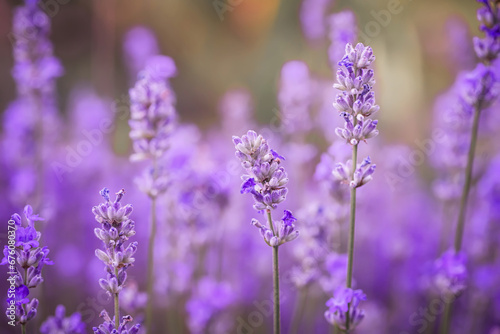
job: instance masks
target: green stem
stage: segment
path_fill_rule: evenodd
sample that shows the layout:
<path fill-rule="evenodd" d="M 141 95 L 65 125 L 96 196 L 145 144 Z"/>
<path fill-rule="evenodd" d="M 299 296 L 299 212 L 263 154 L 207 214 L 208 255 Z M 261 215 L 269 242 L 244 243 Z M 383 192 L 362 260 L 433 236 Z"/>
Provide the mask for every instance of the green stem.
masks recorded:
<path fill-rule="evenodd" d="M 274 315 L 273 322 L 274 334 L 280 334 L 280 305 L 279 274 L 278 251 L 278 245 L 273 247 L 273 286 L 274 308 Z M 276 235 L 274 230 L 274 226 L 272 220 L 271 212 L 268 208 L 266 211 L 269 225 L 273 235 Z"/>
<path fill-rule="evenodd" d="M 274 281 L 273 279 L 274 299 L 274 334 L 280 334 L 280 299 L 279 292 L 280 294 L 279 287 L 279 277 L 278 254 L 278 245 L 273 248 L 273 275 Z"/>
<path fill-rule="evenodd" d="M 155 238 L 157 229 L 156 214 L 156 196 L 151 196 L 151 226 L 149 239 L 148 246 L 148 257 L 147 280 L 147 298 L 148 296 L 146 311 L 146 320 L 145 324 L 147 333 L 152 333 L 153 311 L 154 299 L 153 301 L 154 293 L 153 295 L 154 279 L 154 250 Z M 153 183 L 155 179 L 156 181 L 157 173 L 156 158 L 153 158 Z"/>
<path fill-rule="evenodd" d="M 440 330 L 440 334 L 448 334 L 449 330 L 450 320 L 451 316 L 452 302 L 448 302 L 450 303 L 446 303 L 445 308 L 442 319 L 441 324 Z"/>
<path fill-rule="evenodd" d="M 308 296 L 308 286 L 307 286 L 299 290 L 299 295 L 297 299 L 294 311 L 292 318 L 292 322 L 290 326 L 290 334 L 294 334 L 298 333 L 299 328 L 307 300 Z"/>
<path fill-rule="evenodd" d="M 26 324 L 21 324 L 21 326 L 22 334 L 26 334 Z"/>
<path fill-rule="evenodd" d="M 153 278 L 154 270 L 153 272 L 154 262 L 154 244 L 156 232 L 156 198 L 152 196 L 151 207 L 151 227 L 149 240 L 148 247 L 148 258 L 147 281 L 147 293 L 148 299 L 146 313 L 146 329 L 148 333 L 152 333 L 152 324 L 153 294 L 154 276 Z"/>
<path fill-rule="evenodd" d="M 119 300 L 119 295 L 120 294 L 116 293 L 114 295 L 114 302 L 115 320 L 115 328 L 118 330 L 120 323 L 120 319 Z M 118 279 L 118 268 L 115 268 L 115 274 L 117 281 Z"/>
<path fill-rule="evenodd" d="M 479 120 L 480 112 L 480 108 L 476 106 L 474 113 L 474 117 L 473 121 L 471 138 L 468 153 L 467 163 L 465 173 L 465 180 L 464 184 L 461 198 L 460 203 L 460 209 L 459 213 L 454 245 L 455 251 L 458 252 L 461 250 L 462 244 L 465 221 L 468 199 L 471 185 L 473 165 L 478 133 Z"/>
<path fill-rule="evenodd" d="M 352 288 L 353 257 L 354 249 L 355 223 L 356 203 L 356 187 L 351 188 L 350 201 L 350 224 L 349 229 L 348 252 L 348 264 L 347 271 L 346 284 L 347 288 Z M 357 145 L 353 145 L 352 156 L 351 179 L 352 179 L 357 166 Z M 349 332 L 349 309 L 346 314 L 346 332 Z"/>

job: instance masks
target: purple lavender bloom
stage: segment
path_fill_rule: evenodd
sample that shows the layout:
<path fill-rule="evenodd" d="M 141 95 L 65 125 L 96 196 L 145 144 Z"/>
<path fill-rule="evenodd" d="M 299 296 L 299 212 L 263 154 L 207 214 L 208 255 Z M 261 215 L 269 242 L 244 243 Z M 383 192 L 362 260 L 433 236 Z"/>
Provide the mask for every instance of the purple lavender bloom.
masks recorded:
<path fill-rule="evenodd" d="M 174 106 L 175 98 L 168 86 L 165 79 L 169 77 L 175 69 L 175 66 L 169 57 L 157 56 L 152 64 L 142 72 L 142 76 L 130 90 L 131 108 L 131 119 L 129 122 L 131 128 L 130 137 L 133 141 L 134 153 L 130 158 L 133 162 L 141 160 L 161 157 L 165 153 L 169 146 L 169 139 L 173 131 L 176 115 Z"/>
<path fill-rule="evenodd" d="M 356 188 L 362 186 L 372 180 L 372 175 L 376 169 L 376 165 L 371 163 L 370 157 L 368 157 L 359 164 L 353 174 L 352 179 L 351 178 L 351 171 L 349 166 L 351 166 L 351 160 L 348 160 L 346 164 L 341 163 L 337 163 L 332 173 L 335 178 L 339 181 L 346 183 L 352 188 Z"/>
<path fill-rule="evenodd" d="M 260 232 L 264 239 L 267 244 L 272 247 L 278 246 L 283 244 L 287 242 L 295 240 L 299 236 L 299 231 L 295 230 L 295 226 L 293 223 L 297 220 L 290 211 L 284 209 L 284 215 L 281 220 L 277 222 L 273 220 L 273 227 L 271 231 L 267 226 L 262 224 L 256 219 L 252 219 L 252 225 L 260 229 Z M 276 231 L 275 236 L 272 231 Z"/>
<path fill-rule="evenodd" d="M 313 42 L 317 42 L 321 40 L 325 37 L 326 33 L 326 25 L 325 18 L 328 8 L 332 5 L 333 1 L 331 0 L 303 0 L 301 5 L 300 12 L 300 18 L 302 29 L 304 34 L 307 39 Z"/>
<path fill-rule="evenodd" d="M 264 138 L 251 130 L 241 137 L 233 136 L 233 142 L 237 151 L 236 155 L 241 162 L 247 173 L 242 178 L 244 182 L 242 186 L 242 193 L 251 193 L 255 201 L 254 208 L 258 211 L 262 211 L 268 209 L 275 209 L 277 205 L 284 201 L 288 191 L 286 187 L 288 180 L 287 174 L 281 165 L 281 161 L 276 152 L 272 151 Z"/>
<path fill-rule="evenodd" d="M 284 64 L 281 71 L 280 86 L 278 97 L 280 107 L 281 127 L 285 133 L 297 135 L 297 133 L 301 133 L 305 132 L 311 128 L 311 122 L 309 114 L 309 109 L 312 101 L 311 99 L 313 91 L 313 82 L 311 78 L 307 64 L 301 61 L 294 60 Z"/>
<path fill-rule="evenodd" d="M 101 288 L 118 300 L 118 296 L 120 292 L 124 287 L 127 277 L 126 271 L 135 261 L 134 255 L 137 250 L 137 242 L 133 242 L 126 245 L 126 243 L 135 233 L 135 223 L 129 218 L 132 211 L 132 205 L 128 205 L 122 206 L 120 202 L 123 197 L 125 192 L 123 189 L 116 193 L 116 198 L 112 203 L 109 195 L 110 191 L 107 187 L 100 191 L 100 195 L 104 198 L 105 202 L 95 206 L 92 210 L 95 216 L 96 221 L 102 226 L 94 230 L 96 237 L 103 242 L 104 250 L 98 249 L 95 252 L 96 256 L 104 263 L 107 274 L 106 278 L 100 279 L 99 284 Z M 105 322 L 98 328 L 94 328 L 95 333 L 107 333 L 114 329 L 115 324 L 110 322 L 109 317 L 105 310 L 101 314 Z M 139 325 L 135 326 L 127 332 L 125 324 L 133 319 L 129 316 L 125 316 L 121 325 L 116 329 L 120 333 L 135 333 L 135 328 L 139 330 Z"/>
<path fill-rule="evenodd" d="M 53 49 L 48 37 L 50 30 L 50 19 L 39 7 L 36 1 L 28 0 L 25 6 L 17 8 L 14 14 L 13 24 L 14 50 L 14 57 L 16 61 L 12 73 L 17 84 L 20 94 L 32 95 L 35 91 L 44 94 L 52 94 L 55 88 L 54 79 L 62 75 L 63 71 L 61 64 L 53 55 Z"/>
<path fill-rule="evenodd" d="M 76 312 L 66 318 L 66 308 L 62 305 L 58 305 L 55 311 L 55 315 L 48 317 L 46 321 L 41 325 L 40 329 L 40 333 L 45 334 L 74 334 L 85 333 L 85 323 L 82 321 L 80 313 Z"/>
<path fill-rule="evenodd" d="M 435 261 L 434 266 L 433 283 L 440 293 L 446 295 L 452 295 L 456 296 L 463 292 L 466 289 L 468 276 L 466 264 L 467 260 L 465 253 L 461 252 L 455 252 L 455 250 L 450 250 L 446 252 L 439 258 Z"/>
<path fill-rule="evenodd" d="M 157 38 L 152 30 L 143 26 L 136 26 L 132 28 L 125 34 L 123 44 L 123 49 L 125 57 L 131 76 L 135 78 L 140 71 L 145 67 L 147 62 L 151 57 L 159 54 L 159 48 Z"/>
<path fill-rule="evenodd" d="M 342 287 L 338 287 L 335 292 L 333 298 L 329 299 L 326 305 L 329 309 L 325 313 L 325 317 L 328 322 L 344 331 L 348 330 L 349 331 L 353 330 L 363 319 L 365 315 L 364 310 L 358 308 L 360 302 L 366 300 L 366 295 L 360 290 L 354 290 L 350 288 Z M 346 325 L 346 315 L 349 311 L 349 320 L 348 329 Z"/>
<path fill-rule="evenodd" d="M 8 309 L 6 313 L 9 317 L 15 315 L 15 323 L 23 326 L 36 315 L 38 303 L 36 298 L 29 299 L 30 289 L 36 288 L 39 284 L 43 282 L 42 271 L 44 265 L 51 265 L 54 263 L 47 257 L 49 252 L 48 247 L 40 247 L 39 241 L 42 233 L 35 231 L 34 222 L 44 220 L 37 215 L 33 214 L 33 209 L 29 205 L 24 208 L 24 215 L 28 226 L 24 226 L 20 215 L 16 213 L 12 215 L 9 221 L 9 226 L 16 226 L 15 240 L 10 240 L 9 244 L 4 247 L 4 257 L 0 263 L 0 265 L 9 265 L 10 271 L 17 273 L 14 281 L 15 293 L 12 297 L 9 291 L 8 305 L 15 304 L 15 310 Z"/>
<path fill-rule="evenodd" d="M 328 19 L 329 27 L 329 38 L 331 43 L 328 50 L 331 67 L 333 70 L 337 69 L 337 61 L 343 57 L 343 48 L 348 43 L 354 43 L 357 38 L 357 25 L 356 18 L 353 12 L 349 10 L 346 10 L 330 15 Z"/>
<path fill-rule="evenodd" d="M 500 51 L 500 10 L 496 0 L 478 0 L 478 2 L 482 3 L 483 7 L 479 8 L 477 12 L 477 18 L 480 23 L 480 29 L 485 32 L 486 36 L 482 39 L 478 37 L 474 37 L 473 41 L 475 50 L 478 57 L 483 61 L 488 63 L 491 62 L 497 58 Z"/>
<path fill-rule="evenodd" d="M 225 132 L 227 133 L 236 131 L 239 132 L 243 131 L 249 127 L 249 124 L 253 124 L 253 120 L 252 116 L 254 107 L 252 97 L 249 91 L 245 89 L 233 89 L 226 92 L 219 103 L 219 110 L 222 117 L 222 126 Z"/>
<path fill-rule="evenodd" d="M 104 309 L 99 316 L 104 319 L 104 323 L 98 326 L 93 328 L 94 334 L 137 334 L 141 326 L 137 324 L 129 328 L 126 326 L 134 319 L 130 316 L 123 316 L 121 322 L 117 328 L 116 328 L 114 319 L 115 318 L 111 319 L 108 314 Z"/>

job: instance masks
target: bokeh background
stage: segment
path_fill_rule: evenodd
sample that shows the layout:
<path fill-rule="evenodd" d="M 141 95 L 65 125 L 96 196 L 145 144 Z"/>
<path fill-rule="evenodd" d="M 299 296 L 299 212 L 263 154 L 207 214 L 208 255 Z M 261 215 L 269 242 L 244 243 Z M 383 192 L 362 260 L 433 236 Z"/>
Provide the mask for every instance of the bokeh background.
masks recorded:
<path fill-rule="evenodd" d="M 57 81 L 57 106 L 65 125 L 57 129 L 64 139 L 60 150 L 79 141 L 78 124 L 87 122 L 97 109 L 108 113 L 115 108 L 128 105 L 128 91 L 135 81 L 124 52 L 125 34 L 136 26 L 148 27 L 157 37 L 159 53 L 173 57 L 179 74 L 169 82 L 176 95 L 176 107 L 181 124 L 195 124 L 202 134 L 194 164 L 207 164 L 197 185 L 204 187 L 210 173 L 225 166 L 225 159 L 232 159 L 231 134 L 240 135 L 244 133 L 225 133 L 228 142 L 220 145 L 228 155 L 217 153 L 215 159 L 204 159 L 219 142 L 213 138 L 223 125 L 219 102 L 226 92 L 233 89 L 246 89 L 251 95 L 255 120 L 262 128 L 276 121 L 281 68 L 290 59 L 306 62 L 317 81 L 333 84 L 334 78 L 328 54 L 329 43 L 327 23 L 316 39 L 307 38 L 300 16 L 305 9 L 302 1 L 248 0 L 222 2 L 232 7 L 223 13 L 212 0 L 90 0 L 39 1 L 52 21 L 51 42 L 66 72 Z M 381 111 L 377 116 L 382 137 L 374 145 L 378 147 L 406 145 L 413 150 L 416 142 L 432 137 L 434 99 L 452 85 L 458 72 L 473 68 L 475 63 L 471 38 L 479 33 L 476 17 L 477 2 L 461 0 L 401 0 L 401 13 L 390 16 L 387 25 L 378 24 L 379 32 L 369 39 L 376 56 L 376 92 Z M 91 207 L 101 200 L 97 193 L 103 186 L 110 186 L 111 192 L 127 186 L 126 201 L 135 204 L 134 221 L 148 223 L 148 200 L 134 187 L 132 180 L 138 173 L 136 167 L 126 167 L 131 149 L 127 119 L 116 117 L 114 131 L 106 138 L 110 145 L 104 150 L 96 150 L 62 183 L 51 189 L 67 200 L 52 207 L 38 203 L 39 210 L 50 220 L 43 226 L 44 240 L 51 248 L 51 255 L 56 265 L 45 270 L 45 281 L 40 293 L 43 304 L 35 323 L 39 324 L 62 302 L 69 312 L 82 311 L 91 326 L 99 323 L 94 309 L 107 304 L 91 298 L 106 298 L 99 294 L 97 279 L 102 276 L 101 264 L 93 258 L 94 249 L 100 245 L 93 237 L 94 222 Z M 378 270 L 387 273 L 393 264 L 403 269 L 369 284 L 376 261 L 358 270 L 360 285 L 368 286 L 377 301 L 369 307 L 373 318 L 368 323 L 381 329 L 375 332 L 366 327 L 360 329 L 360 333 L 398 333 L 409 328 L 407 319 L 393 320 L 429 302 L 420 293 L 399 301 L 394 295 L 415 288 L 403 280 L 413 280 L 412 273 L 405 276 L 406 261 L 422 248 L 430 261 L 439 254 L 441 238 L 428 241 L 412 222 L 408 229 L 403 221 L 393 239 L 384 240 L 388 233 L 381 228 L 398 224 L 411 208 L 414 220 L 426 220 L 425 226 L 438 222 L 431 189 L 435 174 L 429 162 L 425 162 L 399 189 L 416 195 L 406 197 L 404 206 L 390 195 L 382 195 L 384 213 L 376 219 L 370 214 L 370 204 L 365 206 L 364 221 L 383 219 L 394 213 L 388 225 L 361 228 L 362 237 L 373 241 L 359 256 L 361 265 L 368 264 L 377 247 L 388 247 L 387 252 L 398 256 L 382 258 Z M 238 300 L 225 321 L 234 324 L 235 317 L 248 315 L 254 308 L 252 300 L 269 294 L 269 286 L 250 282 L 254 276 L 266 281 L 266 260 L 259 260 L 265 246 L 245 215 L 232 220 L 241 225 L 235 239 L 246 233 L 255 241 L 233 242 L 228 248 L 235 250 L 232 258 L 221 256 L 224 277 L 230 284 L 246 271 L 256 271 L 239 285 L 231 286 L 234 299 Z M 6 110 L 17 94 L 11 72 L 14 62 L 9 35 L 12 29 L 12 12 L 22 1 L 0 0 L 0 112 Z M 325 13 L 312 22 L 325 20 L 329 14 L 349 9 L 356 15 L 359 32 L 365 32 L 376 20 L 373 13 L 388 9 L 388 0 L 326 0 Z M 319 302 L 305 311 L 306 326 L 300 330 L 327 333 L 329 328 L 323 318 L 325 296 L 319 293 L 311 299 Z M 9 175 L 3 174 L 0 220 L 6 222 L 12 213 L 22 211 L 23 203 L 11 195 Z M 328 149 L 332 136 L 320 134 L 324 129 L 309 134 L 307 141 L 317 148 L 310 165 L 296 165 L 311 177 L 322 153 Z M 130 275 L 142 291 L 144 286 L 147 228 L 139 228 L 137 237 L 143 247 L 137 254 L 138 264 Z M 211 220 L 231 220 L 230 215 L 252 203 L 248 199 L 228 210 L 221 204 L 221 211 L 212 212 Z M 390 192 L 382 174 L 366 199 Z M 174 299 L 185 306 L 191 292 L 201 288 L 189 283 Z M 284 321 L 288 322 L 292 315 L 296 291 L 290 287 L 290 304 L 284 307 Z M 216 198 L 220 203 L 226 201 L 225 196 L 239 196 L 237 175 L 231 183 L 235 188 Z M 416 239 L 408 252 L 399 252 L 409 234 Z M 181 274 L 184 267 L 164 262 L 165 269 Z M 268 333 L 269 318 L 251 333 Z M 166 294 L 159 303 L 169 310 L 176 309 Z M 186 319 L 188 312 L 181 309 L 168 315 L 174 318 Z M 293 209 L 301 209 L 304 198 L 291 198 Z M 490 328 L 492 316 L 482 326 L 476 333 L 486 333 Z M 375 156 L 382 165 L 387 155 L 381 148 Z M 190 143 L 194 135 L 188 131 L 179 138 Z M 9 333 L 13 330 L 1 321 L 0 332 Z M 284 266 L 294 261 L 291 256 L 283 255 Z M 189 332 L 187 324 L 179 324 L 178 332 Z M 290 191 L 302 192 L 301 183 L 297 182 Z M 467 325 L 471 328 L 483 320 L 480 316 Z M 80 94 L 87 97 L 88 104 L 78 103 Z M 204 250 L 209 262 L 216 255 Z M 387 292 L 390 286 L 397 287 L 392 295 Z M 246 254 L 248 263 L 236 254 Z M 435 325 L 430 325 L 425 333 L 431 333 Z M 234 263 L 241 265 L 232 272 Z M 198 179 L 186 177 L 196 184 Z"/>

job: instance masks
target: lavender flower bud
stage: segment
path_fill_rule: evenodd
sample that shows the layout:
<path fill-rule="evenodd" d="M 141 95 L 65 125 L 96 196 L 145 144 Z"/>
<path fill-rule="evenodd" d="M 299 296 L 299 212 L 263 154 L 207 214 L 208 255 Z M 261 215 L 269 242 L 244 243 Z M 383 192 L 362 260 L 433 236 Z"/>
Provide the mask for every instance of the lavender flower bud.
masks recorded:
<path fill-rule="evenodd" d="M 349 330 L 352 330 L 357 327 L 364 317 L 364 310 L 358 308 L 360 302 L 366 300 L 366 295 L 360 290 L 354 290 L 350 288 L 340 287 L 335 290 L 333 298 L 332 298 L 327 301 L 326 305 L 328 309 L 325 313 L 326 320 L 331 324 L 338 327 L 342 330 L 346 331 L 346 314 L 349 313 Z"/>

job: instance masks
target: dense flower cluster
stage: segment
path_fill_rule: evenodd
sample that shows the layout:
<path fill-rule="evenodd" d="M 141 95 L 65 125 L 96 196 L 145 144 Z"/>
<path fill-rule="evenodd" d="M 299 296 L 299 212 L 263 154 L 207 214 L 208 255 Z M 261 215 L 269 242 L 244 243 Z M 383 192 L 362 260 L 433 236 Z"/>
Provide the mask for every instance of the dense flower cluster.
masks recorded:
<path fill-rule="evenodd" d="M 482 3 L 484 6 L 477 10 L 477 17 L 480 23 L 481 30 L 485 32 L 486 36 L 482 39 L 478 37 L 474 37 L 473 41 L 475 50 L 478 57 L 483 61 L 490 62 L 497 58 L 500 51 L 500 11 L 499 2 L 496 0 L 478 0 L 478 2 Z"/>
<path fill-rule="evenodd" d="M 288 190 L 286 186 L 288 182 L 288 177 L 285 169 L 281 166 L 281 162 L 284 158 L 270 148 L 266 140 L 254 131 L 251 130 L 241 137 L 233 136 L 233 140 L 236 150 L 236 155 L 245 169 L 247 174 L 242 177 L 244 181 L 241 188 L 241 193 L 251 193 L 255 201 L 254 208 L 258 211 L 262 211 L 268 209 L 275 209 L 279 204 L 285 200 Z"/>
<path fill-rule="evenodd" d="M 140 326 L 141 325 L 137 324 L 129 328 L 128 329 L 128 324 L 133 321 L 132 317 L 128 315 L 122 317 L 122 320 L 117 329 L 114 320 L 111 319 L 108 314 L 104 309 L 99 316 L 104 320 L 103 324 L 93 328 L 94 334 L 136 334 L 140 331 Z"/>
<path fill-rule="evenodd" d="M 9 245 L 4 247 L 4 257 L 0 264 L 8 266 L 11 274 L 16 274 L 11 276 L 14 280 L 15 290 L 14 292 L 9 289 L 7 302 L 9 306 L 7 310 L 6 314 L 9 319 L 14 320 L 16 324 L 24 325 L 36 315 L 38 304 L 38 299 L 29 297 L 30 291 L 43 282 L 42 274 L 42 270 L 45 265 L 51 265 L 54 263 L 47 257 L 50 250 L 46 247 L 40 247 L 40 241 L 41 233 L 35 229 L 35 222 L 44 219 L 33 213 L 31 206 L 27 205 L 24 209 L 24 216 L 28 225 L 23 224 L 21 216 L 17 213 L 12 215 L 9 221 L 9 226 L 15 227 L 15 243 L 9 242 Z"/>
<path fill-rule="evenodd" d="M 154 60 L 140 75 L 141 76 L 132 89 L 130 89 L 131 109 L 131 119 L 129 122 L 131 128 L 130 137 L 133 141 L 134 153 L 131 157 L 132 162 L 141 160 L 161 157 L 169 147 L 169 139 L 173 130 L 176 117 L 174 105 L 175 98 L 172 92 L 167 85 L 166 79 L 174 75 L 176 70 L 172 60 L 168 57 L 162 56 L 158 56 Z"/>
<path fill-rule="evenodd" d="M 326 305 L 328 309 L 325 313 L 325 317 L 330 324 L 336 326 L 342 330 L 350 332 L 352 330 L 362 321 L 365 315 L 364 310 L 358 308 L 360 302 L 366 300 L 366 295 L 360 290 L 354 290 L 350 288 L 340 287 L 334 292 L 333 298 L 329 299 Z M 349 312 L 349 322 L 346 323 L 347 312 Z"/>
<path fill-rule="evenodd" d="M 58 305 L 55 311 L 55 315 L 50 317 L 41 325 L 40 329 L 40 333 L 45 334 L 76 334 L 85 333 L 85 324 L 81 318 L 81 314 L 77 312 L 71 315 L 66 317 L 66 308 L 62 305 Z"/>
<path fill-rule="evenodd" d="M 96 236 L 103 242 L 104 250 L 98 249 L 95 252 L 96 256 L 105 264 L 105 269 L 107 273 L 107 278 L 99 280 L 100 287 L 112 295 L 117 296 L 123 288 L 127 278 L 127 270 L 135 261 L 134 255 L 137 250 L 137 242 L 133 242 L 127 245 L 126 244 L 130 237 L 135 236 L 135 223 L 129 218 L 133 208 L 130 204 L 122 206 L 120 202 L 126 192 L 122 189 L 116 195 L 116 199 L 112 202 L 109 196 L 110 191 L 107 187 L 100 191 L 101 196 L 106 200 L 92 209 L 96 220 L 102 226 L 94 230 Z M 99 329 L 94 328 L 94 333 L 101 333 L 100 330 L 105 332 L 103 328 L 99 327 Z M 100 325 L 106 327 L 107 317 L 104 313 L 105 325 Z M 128 332 L 118 331 L 122 334 Z"/>

